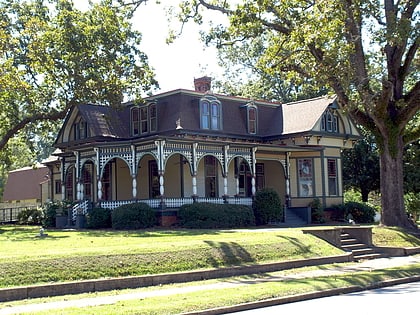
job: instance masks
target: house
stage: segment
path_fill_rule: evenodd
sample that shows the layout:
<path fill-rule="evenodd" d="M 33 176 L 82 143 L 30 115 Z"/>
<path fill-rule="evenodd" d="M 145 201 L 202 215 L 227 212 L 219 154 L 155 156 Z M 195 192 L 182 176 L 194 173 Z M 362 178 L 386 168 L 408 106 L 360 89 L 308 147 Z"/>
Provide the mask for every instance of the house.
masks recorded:
<path fill-rule="evenodd" d="M 360 135 L 354 124 L 342 110 L 334 97 L 322 97 L 285 104 L 214 94 L 210 90 L 211 78 L 205 77 L 195 80 L 195 90 L 178 89 L 146 98 L 140 103 L 131 102 L 115 108 L 89 104 L 81 104 L 70 108 L 54 145 L 59 149 L 60 164 L 50 168 L 55 199 L 86 200 L 99 204 L 103 207 L 112 208 L 124 203 L 140 200 L 163 212 L 178 208 L 182 204 L 200 201 L 223 203 L 252 204 L 252 198 L 258 190 L 268 186 L 275 189 L 288 207 L 307 207 L 315 198 L 319 198 L 324 206 L 342 203 L 343 197 L 341 154 L 342 149 L 351 147 Z"/>
<path fill-rule="evenodd" d="M 46 201 L 50 196 L 48 186 L 49 188 L 49 170 L 45 165 L 39 164 L 34 167 L 26 167 L 11 171 L 8 174 L 7 182 L 6 182 L 3 194 L 3 202 L 18 206 L 21 205 L 36 205 Z"/>

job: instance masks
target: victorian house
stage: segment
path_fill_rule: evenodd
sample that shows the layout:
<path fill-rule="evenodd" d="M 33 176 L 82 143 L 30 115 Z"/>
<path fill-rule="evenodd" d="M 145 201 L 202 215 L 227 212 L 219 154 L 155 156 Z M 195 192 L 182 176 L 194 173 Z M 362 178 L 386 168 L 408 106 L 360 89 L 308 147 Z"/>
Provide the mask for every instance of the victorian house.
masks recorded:
<path fill-rule="evenodd" d="M 123 203 L 138 201 L 145 202 L 162 212 L 172 212 L 183 204 L 198 201 L 221 203 L 251 204 L 256 191 L 265 187 L 276 189 L 287 208 L 304 207 L 318 197 L 324 206 L 343 203 L 341 153 L 342 149 L 351 147 L 360 136 L 356 127 L 341 109 L 334 97 L 322 97 L 285 104 L 214 94 L 210 90 L 210 77 L 195 79 L 195 91 L 180 89 L 145 98 L 141 103 L 127 103 L 118 108 L 89 104 L 81 104 L 70 109 L 55 142 L 59 164 L 49 164 L 52 175 L 51 192 L 55 199 L 67 199 L 81 202 L 89 201 L 111 209 Z"/>

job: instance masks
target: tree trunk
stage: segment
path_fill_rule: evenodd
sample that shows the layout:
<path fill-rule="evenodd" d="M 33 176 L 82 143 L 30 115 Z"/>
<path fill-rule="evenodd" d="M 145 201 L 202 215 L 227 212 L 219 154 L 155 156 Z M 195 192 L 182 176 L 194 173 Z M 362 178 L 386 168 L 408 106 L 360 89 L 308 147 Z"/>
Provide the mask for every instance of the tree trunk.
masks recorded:
<path fill-rule="evenodd" d="M 380 180 L 381 200 L 382 208 L 381 223 L 386 226 L 395 226 L 407 229 L 417 229 L 417 227 L 407 216 L 404 205 L 403 178 L 403 142 L 401 137 L 398 137 L 396 145 L 389 145 L 389 139 L 384 139 L 385 144 L 380 156 Z M 391 152 L 391 148 L 395 148 L 395 152 Z"/>

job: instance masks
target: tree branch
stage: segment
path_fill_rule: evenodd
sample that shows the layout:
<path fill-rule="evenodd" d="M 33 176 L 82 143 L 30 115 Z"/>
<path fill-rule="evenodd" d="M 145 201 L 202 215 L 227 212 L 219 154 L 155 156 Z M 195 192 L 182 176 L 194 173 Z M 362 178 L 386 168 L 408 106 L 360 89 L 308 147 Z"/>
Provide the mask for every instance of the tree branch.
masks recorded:
<path fill-rule="evenodd" d="M 9 140 L 16 134 L 23 129 L 28 125 L 36 122 L 48 120 L 51 121 L 56 121 L 64 118 L 66 114 L 69 107 L 67 107 L 60 111 L 52 111 L 48 113 L 37 113 L 22 119 L 20 121 L 10 128 L 7 131 L 0 140 L 0 152 L 4 148 Z"/>

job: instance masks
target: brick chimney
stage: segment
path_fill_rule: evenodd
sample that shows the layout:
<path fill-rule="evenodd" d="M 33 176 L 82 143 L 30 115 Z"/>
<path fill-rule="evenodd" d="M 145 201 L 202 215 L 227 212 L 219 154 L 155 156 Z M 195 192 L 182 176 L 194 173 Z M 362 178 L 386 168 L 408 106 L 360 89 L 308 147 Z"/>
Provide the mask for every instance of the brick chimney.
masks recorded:
<path fill-rule="evenodd" d="M 197 78 L 194 78 L 194 81 L 195 91 L 204 93 L 210 91 L 211 89 L 211 82 L 212 78 L 207 76 L 206 76 L 195 79 Z"/>

